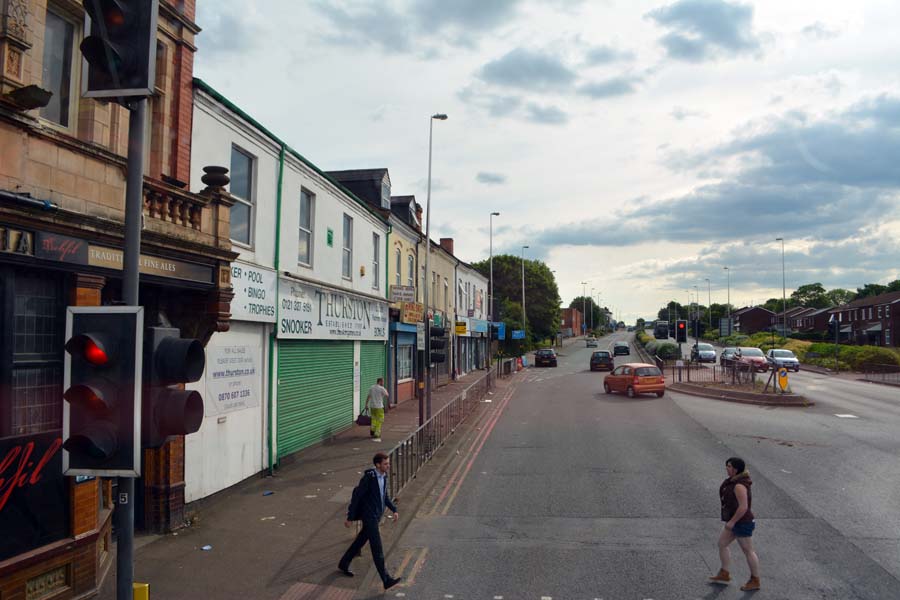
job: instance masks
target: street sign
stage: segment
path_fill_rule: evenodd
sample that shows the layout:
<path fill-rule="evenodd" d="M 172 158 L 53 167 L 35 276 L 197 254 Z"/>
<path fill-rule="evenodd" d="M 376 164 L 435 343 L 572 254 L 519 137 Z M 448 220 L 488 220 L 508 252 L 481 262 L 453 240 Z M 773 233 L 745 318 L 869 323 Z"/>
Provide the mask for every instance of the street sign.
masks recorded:
<path fill-rule="evenodd" d="M 788 387 L 788 373 L 786 368 L 782 367 L 778 371 L 778 381 L 780 388 L 781 386 L 782 391 L 786 391 Z"/>
<path fill-rule="evenodd" d="M 401 315 L 400 322 L 408 324 L 415 324 L 423 322 L 424 312 L 424 306 L 422 303 L 412 302 L 403 302 L 401 309 Z"/>
<path fill-rule="evenodd" d="M 416 298 L 416 290 L 414 286 L 392 285 L 390 287 L 390 302 L 415 302 Z"/>
<path fill-rule="evenodd" d="M 511 333 L 511 339 L 525 339 L 525 331 L 523 330 L 513 330 Z"/>

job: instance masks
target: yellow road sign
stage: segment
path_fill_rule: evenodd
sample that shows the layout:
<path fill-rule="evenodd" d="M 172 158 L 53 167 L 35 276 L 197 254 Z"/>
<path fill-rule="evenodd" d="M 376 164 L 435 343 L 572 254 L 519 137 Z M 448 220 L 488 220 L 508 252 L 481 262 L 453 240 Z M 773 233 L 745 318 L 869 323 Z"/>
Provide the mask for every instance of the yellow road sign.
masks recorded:
<path fill-rule="evenodd" d="M 786 391 L 788 387 L 788 373 L 786 368 L 782 367 L 778 369 L 778 383 L 782 390 L 782 391 Z"/>

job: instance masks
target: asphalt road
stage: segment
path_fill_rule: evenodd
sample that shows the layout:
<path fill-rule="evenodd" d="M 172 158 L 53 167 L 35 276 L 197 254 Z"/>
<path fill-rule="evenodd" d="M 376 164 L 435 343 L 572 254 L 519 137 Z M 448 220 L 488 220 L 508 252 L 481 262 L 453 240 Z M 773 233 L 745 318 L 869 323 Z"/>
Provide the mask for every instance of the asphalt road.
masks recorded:
<path fill-rule="evenodd" d="M 449 476 L 415 518 L 387 562 L 408 581 L 383 596 L 416 599 L 617 599 L 748 598 L 738 587 L 749 575 L 741 552 L 733 548 L 735 583 L 723 590 L 705 582 L 719 568 L 715 542 L 720 531 L 718 486 L 725 476 L 724 459 L 734 454 L 745 457 L 754 480 L 753 496 L 758 525 L 754 540 L 761 559 L 763 589 L 755 597 L 795 599 L 900 599 L 900 467 L 898 463 L 900 408 L 894 399 L 860 399 L 850 387 L 809 379 L 831 395 L 811 409 L 764 408 L 672 394 L 634 399 L 602 393 L 603 373 L 588 372 L 589 349 L 578 341 L 563 351 L 557 368 L 531 369 L 509 398 L 496 398 L 467 451 L 466 469 Z M 631 334 L 616 334 L 601 341 L 601 349 L 613 339 L 629 339 Z"/>

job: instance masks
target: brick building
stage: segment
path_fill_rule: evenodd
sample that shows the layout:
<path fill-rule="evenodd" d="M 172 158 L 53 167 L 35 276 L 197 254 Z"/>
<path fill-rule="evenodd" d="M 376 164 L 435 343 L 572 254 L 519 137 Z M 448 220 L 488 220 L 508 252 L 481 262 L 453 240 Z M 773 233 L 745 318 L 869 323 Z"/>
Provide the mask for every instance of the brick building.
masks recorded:
<path fill-rule="evenodd" d="M 772 320 L 775 315 L 772 311 L 759 306 L 745 307 L 733 312 L 732 316 L 735 332 L 749 335 L 761 331 L 765 331 L 770 329 L 772 325 Z"/>
<path fill-rule="evenodd" d="M 81 56 L 77 46 L 83 36 L 84 15 L 81 2 L 70 0 L 0 0 L 0 341 L 0 482 L 9 481 L 0 495 L 0 598 L 81 598 L 97 589 L 110 564 L 111 522 L 114 494 L 112 481 L 61 476 L 63 348 L 66 305 L 109 305 L 121 300 L 121 289 L 128 112 L 119 105 L 81 98 Z M 230 196 L 223 191 L 221 178 L 201 193 L 189 192 L 194 40 L 197 32 L 194 0 L 160 0 L 155 95 L 149 100 L 144 172 L 144 212 L 140 298 L 147 326 L 168 323 L 181 328 L 183 336 L 207 340 L 214 332 L 228 329 L 230 290 Z M 136 508 L 137 526 L 154 531 L 165 531 L 183 521 L 184 441 L 181 437 L 156 450 L 145 450 Z"/>
<path fill-rule="evenodd" d="M 897 346 L 896 334 L 897 328 L 900 324 L 900 292 L 891 292 L 884 294 L 863 298 L 829 310 L 829 315 L 835 315 L 840 324 L 841 340 L 850 343 L 864 345 Z M 827 332 L 827 320 L 824 328 Z"/>
<path fill-rule="evenodd" d="M 577 336 L 582 334 L 583 315 L 582 312 L 574 308 L 563 308 L 561 312 L 562 321 L 561 332 L 565 337 Z"/>

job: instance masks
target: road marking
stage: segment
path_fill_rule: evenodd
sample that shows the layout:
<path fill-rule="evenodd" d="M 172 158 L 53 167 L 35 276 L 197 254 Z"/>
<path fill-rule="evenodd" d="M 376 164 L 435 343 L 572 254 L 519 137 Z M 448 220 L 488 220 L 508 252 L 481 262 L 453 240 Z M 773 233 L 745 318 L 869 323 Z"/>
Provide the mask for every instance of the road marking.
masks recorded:
<path fill-rule="evenodd" d="M 412 587 L 419 572 L 424 564 L 428 551 L 428 547 L 422 549 L 412 568 L 404 585 L 404 587 Z"/>
<path fill-rule="evenodd" d="M 404 555 L 404 557 L 397 571 L 398 575 L 403 576 L 404 571 L 411 559 L 413 554 L 413 549 L 407 549 Z"/>
<path fill-rule="evenodd" d="M 860 418 L 855 415 L 851 414 L 835 414 L 834 416 L 838 417 L 839 418 L 845 418 L 856 419 Z"/>

